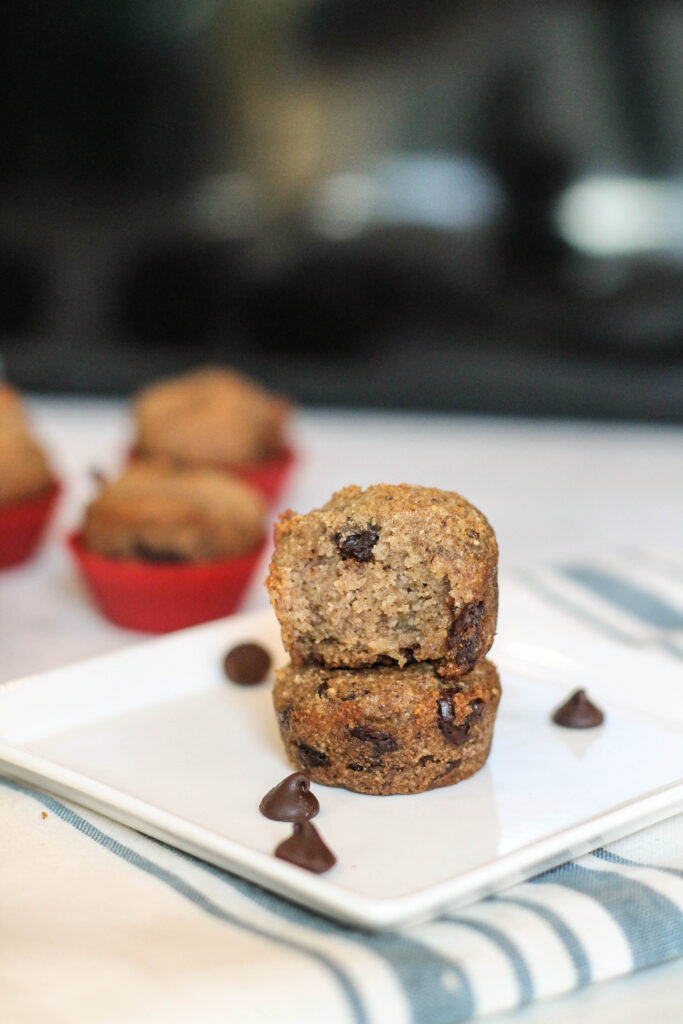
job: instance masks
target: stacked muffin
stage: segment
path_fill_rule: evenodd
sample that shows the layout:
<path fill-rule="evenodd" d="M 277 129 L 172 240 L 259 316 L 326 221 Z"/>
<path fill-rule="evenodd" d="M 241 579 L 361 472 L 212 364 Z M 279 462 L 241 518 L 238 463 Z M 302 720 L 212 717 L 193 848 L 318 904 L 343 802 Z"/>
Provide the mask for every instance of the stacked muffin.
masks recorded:
<path fill-rule="evenodd" d="M 275 548 L 267 584 L 291 662 L 277 674 L 273 699 L 289 761 L 316 781 L 373 794 L 413 793 L 458 782 L 481 768 L 489 753 L 500 690 L 497 670 L 485 657 L 494 638 L 497 613 L 497 543 L 487 519 L 460 495 L 431 488 L 381 485 L 366 488 L 349 487 L 335 494 L 324 507 L 302 516 L 284 512 L 275 528 Z"/>

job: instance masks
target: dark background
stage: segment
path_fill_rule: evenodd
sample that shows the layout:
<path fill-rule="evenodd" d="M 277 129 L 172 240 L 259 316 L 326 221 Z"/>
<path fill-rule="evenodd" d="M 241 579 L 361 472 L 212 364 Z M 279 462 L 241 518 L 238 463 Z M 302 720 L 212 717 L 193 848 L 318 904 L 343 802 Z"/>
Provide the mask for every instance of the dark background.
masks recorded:
<path fill-rule="evenodd" d="M 43 0 L 5 0 L 0 15 L 0 353 L 8 379 L 28 389 L 124 394 L 147 380 L 203 362 L 228 362 L 307 403 L 682 421 L 683 396 L 683 4 L 670 2 L 474 3 L 439 0 L 277 0 L 252 5 L 246 0 Z"/>

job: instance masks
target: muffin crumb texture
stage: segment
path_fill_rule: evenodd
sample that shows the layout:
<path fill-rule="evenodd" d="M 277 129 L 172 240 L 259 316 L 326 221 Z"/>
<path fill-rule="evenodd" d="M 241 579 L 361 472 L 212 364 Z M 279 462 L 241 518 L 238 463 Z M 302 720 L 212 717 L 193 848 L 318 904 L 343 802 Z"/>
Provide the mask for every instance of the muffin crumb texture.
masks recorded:
<path fill-rule="evenodd" d="M 384 662 L 400 667 L 429 660 L 441 676 L 454 679 L 469 671 L 488 652 L 493 640 L 497 614 L 497 543 L 492 529 L 483 514 L 458 494 L 427 487 L 379 484 L 363 490 L 352 485 L 336 493 L 326 505 L 307 514 L 284 513 L 275 528 L 275 547 L 267 583 L 273 607 L 281 626 L 283 642 L 295 666 L 320 665 L 329 668 L 362 668 Z"/>

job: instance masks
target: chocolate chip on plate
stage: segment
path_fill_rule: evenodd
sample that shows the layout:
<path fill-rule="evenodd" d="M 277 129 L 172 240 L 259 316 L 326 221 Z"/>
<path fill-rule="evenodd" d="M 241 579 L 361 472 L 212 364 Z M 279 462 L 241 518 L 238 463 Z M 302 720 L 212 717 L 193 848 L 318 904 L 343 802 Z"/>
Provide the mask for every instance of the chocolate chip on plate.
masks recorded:
<path fill-rule="evenodd" d="M 604 722 L 604 713 L 590 701 L 583 689 L 579 689 L 572 694 L 567 701 L 554 712 L 552 719 L 554 723 L 567 728 L 581 729 L 597 727 Z"/>
<path fill-rule="evenodd" d="M 233 682 L 240 685 L 253 685 L 264 681 L 267 676 L 271 666 L 271 656 L 262 646 L 256 643 L 242 643 L 232 648 L 225 656 L 223 665 L 226 676 Z"/>
<path fill-rule="evenodd" d="M 261 813 L 266 817 L 272 820 L 292 822 L 302 821 L 315 817 L 319 811 L 319 802 L 315 796 L 310 790 L 310 780 L 303 772 L 295 772 L 287 777 L 267 793 L 262 800 L 259 807 Z"/>
<path fill-rule="evenodd" d="M 277 846 L 275 856 L 315 873 L 322 873 L 333 867 L 336 862 L 336 857 L 323 841 L 315 827 L 308 821 L 294 823 L 292 835 Z"/>

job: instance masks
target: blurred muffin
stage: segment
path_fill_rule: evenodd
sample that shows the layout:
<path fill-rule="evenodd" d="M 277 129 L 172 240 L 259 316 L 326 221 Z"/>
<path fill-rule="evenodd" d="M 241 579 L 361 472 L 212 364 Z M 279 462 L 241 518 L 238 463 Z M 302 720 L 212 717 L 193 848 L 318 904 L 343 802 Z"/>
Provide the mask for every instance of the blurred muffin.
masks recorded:
<path fill-rule="evenodd" d="M 86 510 L 82 537 L 85 548 L 110 558 L 159 563 L 196 563 L 234 558 L 252 552 L 263 536 L 265 507 L 260 495 L 247 485 L 227 474 L 206 469 L 174 468 L 151 462 L 139 462 L 132 465 L 115 481 L 104 485 L 100 493 Z"/>
<path fill-rule="evenodd" d="M 193 466 L 208 466 L 239 470 L 276 459 L 285 452 L 284 429 L 291 409 L 286 400 L 265 390 L 243 376 L 223 368 L 206 367 L 178 377 L 159 382 L 143 390 L 136 399 L 133 409 L 136 425 L 135 452 L 140 457 L 165 457 L 178 463 Z"/>
<path fill-rule="evenodd" d="M 45 455 L 31 435 L 20 398 L 15 390 L 6 385 L 0 385 L 0 504 L 9 504 L 24 501 L 47 492 L 54 484 L 54 479 Z"/>
<path fill-rule="evenodd" d="M 59 493 L 59 485 L 52 472 L 43 450 L 31 435 L 30 428 L 20 397 L 14 389 L 4 384 L 0 384 L 0 568 L 17 565 L 29 558 L 35 551 L 43 535 Z"/>
<path fill-rule="evenodd" d="M 71 550 L 100 610 L 110 620 L 127 628 L 152 632 L 169 632 L 230 614 L 236 610 L 257 566 L 264 547 L 265 502 L 255 490 L 227 473 L 208 469 L 174 468 L 167 463 L 141 462 L 133 463 L 117 480 L 106 484 L 85 511 L 83 530 L 68 538 Z"/>

